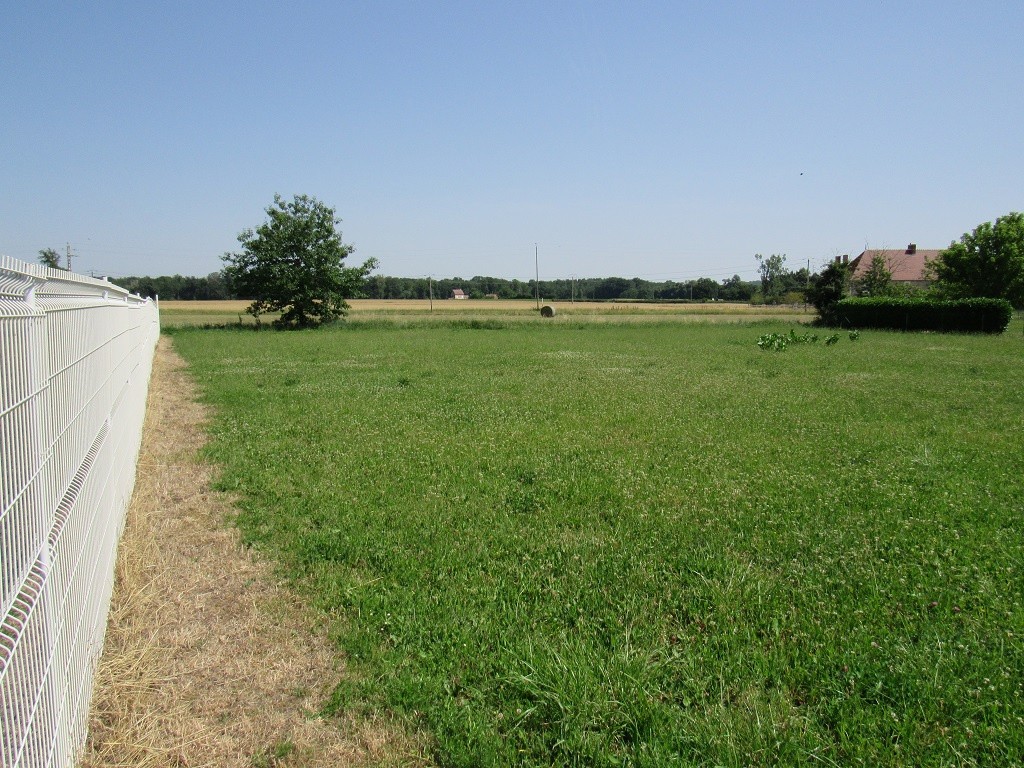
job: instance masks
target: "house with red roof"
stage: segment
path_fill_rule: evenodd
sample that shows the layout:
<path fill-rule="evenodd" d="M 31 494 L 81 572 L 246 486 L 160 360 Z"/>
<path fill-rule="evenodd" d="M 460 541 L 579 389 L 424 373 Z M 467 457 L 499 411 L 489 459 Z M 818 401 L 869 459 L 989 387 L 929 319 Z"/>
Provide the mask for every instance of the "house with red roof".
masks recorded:
<path fill-rule="evenodd" d="M 875 256 L 882 256 L 885 260 L 887 270 L 891 273 L 892 282 L 908 285 L 917 288 L 927 288 L 932 282 L 925 266 L 938 257 L 941 249 L 918 249 L 916 244 L 912 243 L 905 249 L 878 249 L 866 250 L 850 261 L 852 279 L 854 283 L 864 278 L 868 271 Z"/>

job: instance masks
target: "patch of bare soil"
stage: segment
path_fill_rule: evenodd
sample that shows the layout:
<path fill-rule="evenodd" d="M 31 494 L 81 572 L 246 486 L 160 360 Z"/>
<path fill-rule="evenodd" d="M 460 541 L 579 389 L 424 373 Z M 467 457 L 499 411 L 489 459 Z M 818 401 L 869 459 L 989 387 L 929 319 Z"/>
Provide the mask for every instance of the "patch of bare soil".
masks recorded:
<path fill-rule="evenodd" d="M 204 408 L 195 402 L 194 387 L 168 338 L 161 338 L 155 359 L 135 492 L 120 546 L 114 598 L 90 713 L 90 735 L 82 761 L 82 768 L 215 766 L 219 767 L 425 765 L 423 739 L 412 737 L 386 718 L 360 720 L 345 716 L 326 719 L 315 714 L 346 669 L 298 598 L 275 579 L 271 566 L 240 545 L 237 531 L 228 523 L 234 513 L 229 497 L 211 490 L 212 468 L 198 461 L 195 454 L 204 441 Z"/>

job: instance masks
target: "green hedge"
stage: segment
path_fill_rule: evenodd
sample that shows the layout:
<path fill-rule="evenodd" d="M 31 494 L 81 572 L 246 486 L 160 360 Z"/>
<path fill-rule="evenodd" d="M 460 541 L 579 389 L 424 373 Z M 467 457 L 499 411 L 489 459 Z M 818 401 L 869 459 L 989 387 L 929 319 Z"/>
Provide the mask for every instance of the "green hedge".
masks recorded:
<path fill-rule="evenodd" d="M 1013 310 L 1009 302 L 1002 299 L 976 298 L 957 300 L 881 297 L 843 299 L 835 305 L 833 316 L 840 326 L 858 328 L 883 328 L 901 330 L 926 330 L 948 332 L 970 332 L 1001 333 L 1006 329 L 1011 319 Z"/>

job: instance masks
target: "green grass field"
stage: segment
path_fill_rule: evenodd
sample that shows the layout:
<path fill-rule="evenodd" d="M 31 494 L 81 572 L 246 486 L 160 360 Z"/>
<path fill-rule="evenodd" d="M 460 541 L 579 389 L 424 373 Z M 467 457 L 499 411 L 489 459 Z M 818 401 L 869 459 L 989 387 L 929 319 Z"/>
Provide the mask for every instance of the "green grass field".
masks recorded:
<path fill-rule="evenodd" d="M 222 487 L 238 494 L 244 538 L 278 558 L 283 573 L 330 619 L 331 635 L 358 675 L 335 691 L 334 708 L 391 709 L 432 735 L 437 763 L 444 766 L 885 765 L 1004 765 L 1024 763 L 1024 344 L 1019 321 L 998 337 L 866 332 L 828 347 L 818 342 L 767 353 L 756 347 L 757 336 L 789 325 L 642 323 L 546 323 L 536 322 L 365 323 L 311 333 L 175 330 L 174 340 L 216 412 L 209 455 L 223 467 Z"/>

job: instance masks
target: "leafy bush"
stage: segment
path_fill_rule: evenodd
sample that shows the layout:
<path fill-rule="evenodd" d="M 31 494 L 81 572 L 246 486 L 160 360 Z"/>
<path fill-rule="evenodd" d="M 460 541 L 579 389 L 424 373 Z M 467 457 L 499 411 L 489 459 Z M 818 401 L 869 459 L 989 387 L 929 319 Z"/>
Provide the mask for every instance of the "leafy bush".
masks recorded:
<path fill-rule="evenodd" d="M 1007 328 L 1012 316 L 1012 306 L 1007 300 L 999 299 L 977 298 L 954 300 L 883 297 L 846 298 L 835 305 L 834 316 L 837 323 L 845 327 L 866 328 L 885 328 L 899 330 L 927 330 L 947 332 L 968 332 L 1001 333 Z"/>
<path fill-rule="evenodd" d="M 787 348 L 788 342 L 788 338 L 785 334 L 771 333 L 761 335 L 758 339 L 757 346 L 764 351 L 772 350 L 777 351 L 783 351 Z"/>
<path fill-rule="evenodd" d="M 936 281 L 936 288 L 952 298 L 988 297 L 1005 299 L 1018 308 L 1024 308 L 1024 213 L 1012 212 L 994 221 L 981 224 L 973 232 L 964 234 L 959 242 L 952 243 L 931 265 Z"/>
<path fill-rule="evenodd" d="M 796 335 L 795 331 L 791 329 L 788 335 L 774 333 L 764 334 L 760 336 L 757 342 L 757 346 L 763 350 L 784 351 L 789 344 L 810 343 L 815 343 L 819 340 L 817 334 L 806 332 L 800 336 Z"/>
<path fill-rule="evenodd" d="M 819 314 L 821 323 L 825 325 L 834 324 L 834 318 L 835 308 L 839 301 L 847 294 L 850 278 L 850 266 L 836 260 L 827 264 L 821 274 L 805 292 L 807 301 L 815 307 Z"/>

